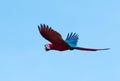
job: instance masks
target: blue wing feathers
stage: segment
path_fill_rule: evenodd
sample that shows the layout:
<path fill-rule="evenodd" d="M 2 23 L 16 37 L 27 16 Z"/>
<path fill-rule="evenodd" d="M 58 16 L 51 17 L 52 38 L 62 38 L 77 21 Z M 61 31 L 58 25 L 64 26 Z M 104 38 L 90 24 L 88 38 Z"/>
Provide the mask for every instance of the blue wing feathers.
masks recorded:
<path fill-rule="evenodd" d="M 70 34 L 68 33 L 67 37 L 65 41 L 65 42 L 71 46 L 72 47 L 76 47 L 78 40 L 78 34 L 71 32 Z"/>

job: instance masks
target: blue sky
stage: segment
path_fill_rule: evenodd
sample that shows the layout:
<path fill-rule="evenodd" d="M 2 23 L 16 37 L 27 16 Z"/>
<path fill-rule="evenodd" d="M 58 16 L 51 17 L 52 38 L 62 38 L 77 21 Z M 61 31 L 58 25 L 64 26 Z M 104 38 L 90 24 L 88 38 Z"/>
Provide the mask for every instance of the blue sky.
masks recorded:
<path fill-rule="evenodd" d="M 120 58 L 119 45 L 120 37 L 119 39 L 120 31 L 120 1 L 118 0 L 2 0 L 0 3 L 0 81 L 120 81 Z M 68 32 L 75 32 L 79 34 L 79 39 L 78 46 L 85 47 L 93 47 L 104 48 L 108 47 L 112 49 L 107 51 L 91 52 L 80 51 L 74 50 L 76 51 L 66 51 L 62 52 L 56 51 L 52 51 L 46 52 L 44 49 L 44 44 L 49 43 L 48 41 L 41 37 L 38 31 L 37 26 L 42 23 L 47 24 L 57 31 L 61 33 L 64 39 L 65 39 Z"/>

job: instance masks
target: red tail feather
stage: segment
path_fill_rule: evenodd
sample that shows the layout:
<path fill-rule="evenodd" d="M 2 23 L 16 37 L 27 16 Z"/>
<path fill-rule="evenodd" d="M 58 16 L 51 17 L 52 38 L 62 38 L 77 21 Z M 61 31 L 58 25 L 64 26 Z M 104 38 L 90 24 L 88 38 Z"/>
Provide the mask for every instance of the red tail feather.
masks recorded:
<path fill-rule="evenodd" d="M 87 48 L 86 48 L 79 47 L 75 49 L 79 50 L 88 51 L 96 51 L 103 50 L 107 50 L 111 48 L 108 48 L 99 49 L 95 48 Z"/>

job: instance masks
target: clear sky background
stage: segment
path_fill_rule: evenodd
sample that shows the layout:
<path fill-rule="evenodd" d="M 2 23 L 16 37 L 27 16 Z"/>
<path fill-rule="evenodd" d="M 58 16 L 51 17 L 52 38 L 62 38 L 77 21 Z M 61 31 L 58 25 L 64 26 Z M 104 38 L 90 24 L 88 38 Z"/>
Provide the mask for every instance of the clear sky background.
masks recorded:
<path fill-rule="evenodd" d="M 120 0 L 1 0 L 0 3 L 0 81 L 120 81 L 120 42 Z M 78 50 L 61 52 L 57 51 L 52 51 L 46 52 L 44 49 L 44 44 L 49 43 L 49 42 L 40 36 L 37 26 L 42 23 L 43 24 L 47 24 L 57 31 L 61 33 L 64 39 L 66 38 L 68 32 L 75 32 L 79 34 L 79 41 L 78 46 L 85 47 L 111 48 L 110 50 L 104 51 L 93 52 L 77 51 Z"/>

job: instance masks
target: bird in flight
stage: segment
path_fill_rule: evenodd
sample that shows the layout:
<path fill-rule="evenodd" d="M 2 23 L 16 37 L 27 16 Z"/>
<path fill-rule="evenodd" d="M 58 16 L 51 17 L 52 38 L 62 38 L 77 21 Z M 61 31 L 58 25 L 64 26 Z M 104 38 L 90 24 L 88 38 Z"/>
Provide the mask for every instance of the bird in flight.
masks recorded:
<path fill-rule="evenodd" d="M 72 50 L 76 49 L 76 50 L 91 51 L 96 51 L 103 50 L 107 50 L 110 48 L 105 48 L 101 49 L 97 48 L 91 48 L 77 47 L 77 43 L 79 38 L 78 34 L 74 33 L 68 33 L 67 37 L 64 41 L 63 39 L 61 35 L 61 34 L 54 30 L 50 27 L 49 26 L 44 24 L 40 24 L 39 26 L 38 24 L 38 29 L 41 35 L 47 40 L 51 42 L 51 44 L 45 44 L 45 49 L 46 51 L 53 50 L 63 51 L 68 50 Z"/>

